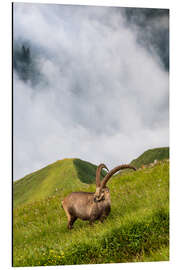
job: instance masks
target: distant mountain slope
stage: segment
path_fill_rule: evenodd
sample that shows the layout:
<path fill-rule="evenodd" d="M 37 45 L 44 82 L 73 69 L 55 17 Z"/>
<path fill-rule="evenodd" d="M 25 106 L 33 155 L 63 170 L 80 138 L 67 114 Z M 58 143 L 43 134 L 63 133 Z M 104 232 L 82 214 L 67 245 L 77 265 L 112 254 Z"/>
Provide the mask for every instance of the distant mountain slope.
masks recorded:
<path fill-rule="evenodd" d="M 131 166 L 132 165 L 138 168 L 144 165 L 154 162 L 154 160 L 160 160 L 169 159 L 169 147 L 165 147 L 161 148 L 157 148 L 151 149 L 146 151 L 136 159 L 135 159 L 131 162 Z"/>
<path fill-rule="evenodd" d="M 95 179 L 97 166 L 93 164 L 86 161 L 85 161 L 78 159 L 74 159 L 73 161 L 78 177 L 80 181 L 87 184 L 91 184 L 95 182 Z M 106 174 L 104 170 L 102 170 L 101 179 Z"/>
<path fill-rule="evenodd" d="M 17 181 L 13 185 L 13 207 L 21 206 L 23 204 L 30 203 L 55 195 L 64 196 L 72 191 L 85 190 L 89 188 L 89 184 L 95 183 L 95 178 L 97 166 L 89 162 L 78 159 L 72 159 L 68 158 L 70 159 L 65 159 L 56 161 L 56 162 L 28 175 Z M 145 152 L 139 157 L 131 162 L 131 164 L 138 168 L 143 164 L 148 164 L 155 160 L 161 160 L 169 158 L 169 147 L 159 148 L 149 150 Z M 103 170 L 103 176 L 107 173 Z M 93 192 L 95 187 L 92 187 Z"/>
<path fill-rule="evenodd" d="M 89 184 L 95 182 L 96 170 L 97 166 L 85 161 L 78 159 L 63 159 L 56 162 L 28 175 L 17 181 L 13 185 L 13 199 L 14 207 L 21 205 L 25 203 L 29 203 L 34 201 L 43 199 L 49 196 L 66 193 L 74 190 L 78 190 L 84 188 Z"/>

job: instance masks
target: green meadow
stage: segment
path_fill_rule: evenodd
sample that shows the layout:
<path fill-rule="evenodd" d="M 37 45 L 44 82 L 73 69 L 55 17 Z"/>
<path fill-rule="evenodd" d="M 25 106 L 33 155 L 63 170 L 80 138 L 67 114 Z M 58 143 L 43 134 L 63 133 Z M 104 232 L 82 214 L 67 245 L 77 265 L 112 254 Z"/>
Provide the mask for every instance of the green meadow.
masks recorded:
<path fill-rule="evenodd" d="M 111 194 L 111 212 L 107 219 L 102 223 L 97 221 L 92 225 L 85 221 L 77 220 L 74 224 L 73 230 L 67 230 L 67 218 L 61 206 L 61 200 L 69 193 L 73 191 L 95 191 L 95 180 L 96 166 L 88 162 L 77 159 L 65 159 L 56 162 L 15 182 L 13 189 L 13 266 L 34 266 L 57 265 L 88 264 L 111 263 L 132 262 L 169 261 L 169 160 L 164 160 L 160 161 L 153 165 L 136 171 L 124 170 L 122 174 L 118 174 L 111 178 L 108 183 Z"/>
<path fill-rule="evenodd" d="M 158 148 L 150 149 L 146 151 L 136 159 L 135 159 L 130 163 L 133 165 L 137 168 L 139 168 L 143 165 L 147 165 L 154 162 L 154 160 L 161 161 L 159 160 L 169 159 L 169 147 L 160 147 L 162 148 Z"/>

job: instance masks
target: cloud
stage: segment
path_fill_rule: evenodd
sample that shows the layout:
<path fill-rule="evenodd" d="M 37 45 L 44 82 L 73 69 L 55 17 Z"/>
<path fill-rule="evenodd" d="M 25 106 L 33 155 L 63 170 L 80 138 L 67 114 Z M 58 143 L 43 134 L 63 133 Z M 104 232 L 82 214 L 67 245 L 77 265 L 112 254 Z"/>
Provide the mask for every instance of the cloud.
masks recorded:
<path fill-rule="evenodd" d="M 140 44 L 144 46 L 159 59 L 160 63 L 164 66 L 165 70 L 169 71 L 169 10 L 167 9 L 135 8 L 124 8 L 123 13 L 126 18 L 128 25 L 137 32 L 137 40 Z"/>
<path fill-rule="evenodd" d="M 24 80 L 22 68 L 14 67 L 14 177 L 17 179 L 58 159 L 69 157 L 78 157 L 94 163 L 106 162 L 108 166 L 112 167 L 124 162 L 129 162 L 148 148 L 168 145 L 169 122 L 168 117 L 168 72 L 160 63 L 156 53 L 137 41 L 140 29 L 135 31 L 126 21 L 123 9 L 119 8 L 32 4 L 21 4 L 15 3 L 14 8 L 14 55 L 19 66 L 25 63 L 25 68 L 29 68 L 28 64 L 21 58 L 23 45 L 31 51 L 31 71 Z"/>

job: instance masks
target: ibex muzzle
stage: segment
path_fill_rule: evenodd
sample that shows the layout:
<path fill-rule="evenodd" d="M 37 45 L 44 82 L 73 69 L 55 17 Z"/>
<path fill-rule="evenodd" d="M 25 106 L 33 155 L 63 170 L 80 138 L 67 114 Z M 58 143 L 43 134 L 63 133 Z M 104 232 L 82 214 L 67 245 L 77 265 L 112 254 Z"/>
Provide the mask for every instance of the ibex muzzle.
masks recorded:
<path fill-rule="evenodd" d="M 91 225 L 95 220 L 99 220 L 102 222 L 109 215 L 111 208 L 111 203 L 109 189 L 106 185 L 111 176 L 120 170 L 129 168 L 135 170 L 137 169 L 130 165 L 120 165 L 109 171 L 102 181 L 100 181 L 100 175 L 103 168 L 107 169 L 106 165 L 100 164 L 97 169 L 96 174 L 96 192 L 73 192 L 66 197 L 62 202 L 62 207 L 63 207 L 68 219 L 68 229 L 72 229 L 73 224 L 77 218 L 84 220 L 89 220 Z"/>

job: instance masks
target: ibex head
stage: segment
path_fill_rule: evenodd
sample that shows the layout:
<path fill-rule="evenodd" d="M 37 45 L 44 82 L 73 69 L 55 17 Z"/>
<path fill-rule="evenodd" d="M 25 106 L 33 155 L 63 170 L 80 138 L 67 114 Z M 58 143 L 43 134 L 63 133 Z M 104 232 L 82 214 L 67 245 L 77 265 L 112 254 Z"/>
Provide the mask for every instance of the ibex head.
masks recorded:
<path fill-rule="evenodd" d="M 118 171 L 122 169 L 126 169 L 129 168 L 135 170 L 136 170 L 136 168 L 130 165 L 125 164 L 121 165 L 118 166 L 109 171 L 107 168 L 106 165 L 102 164 L 100 164 L 97 169 L 96 178 L 96 191 L 94 195 L 94 201 L 97 202 L 103 200 L 109 196 L 109 189 L 106 185 L 108 181 L 113 175 L 114 174 Z M 102 168 L 106 168 L 109 172 L 108 173 L 103 179 L 101 183 L 100 179 L 100 176 L 101 170 Z"/>

